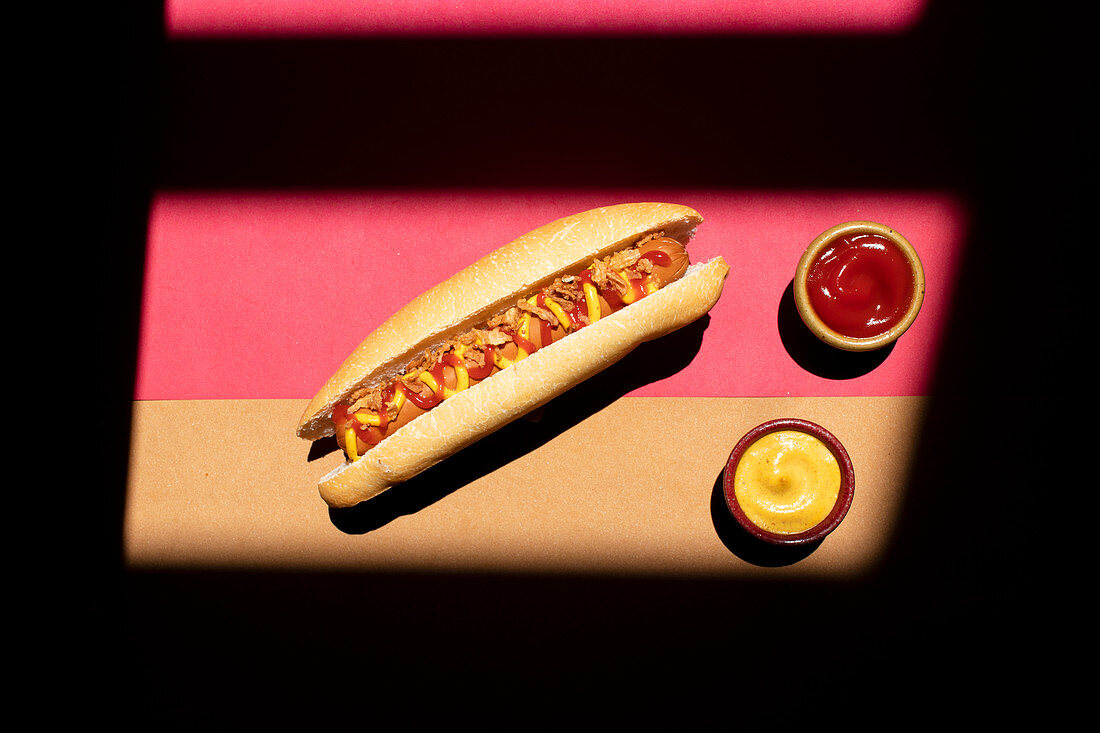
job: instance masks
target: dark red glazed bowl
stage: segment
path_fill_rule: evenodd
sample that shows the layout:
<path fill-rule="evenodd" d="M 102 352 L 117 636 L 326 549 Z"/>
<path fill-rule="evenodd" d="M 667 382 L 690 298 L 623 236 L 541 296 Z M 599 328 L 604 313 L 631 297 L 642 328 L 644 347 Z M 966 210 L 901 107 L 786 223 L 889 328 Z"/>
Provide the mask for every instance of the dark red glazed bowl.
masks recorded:
<path fill-rule="evenodd" d="M 729 457 L 723 476 L 723 487 L 726 503 L 731 513 L 742 528 L 752 536 L 764 542 L 776 545 L 800 545 L 820 541 L 839 526 L 850 508 L 854 494 L 855 481 L 853 464 L 845 448 L 835 436 L 823 427 L 809 421 L 795 418 L 781 418 L 768 421 L 757 426 L 745 434 L 735 446 Z M 841 481 L 836 502 L 826 518 L 809 530 L 794 534 L 774 533 L 759 527 L 748 518 L 740 506 L 735 495 L 734 484 L 736 468 L 746 449 L 764 435 L 781 430 L 794 430 L 809 434 L 824 443 L 837 459 L 841 476 Z"/>

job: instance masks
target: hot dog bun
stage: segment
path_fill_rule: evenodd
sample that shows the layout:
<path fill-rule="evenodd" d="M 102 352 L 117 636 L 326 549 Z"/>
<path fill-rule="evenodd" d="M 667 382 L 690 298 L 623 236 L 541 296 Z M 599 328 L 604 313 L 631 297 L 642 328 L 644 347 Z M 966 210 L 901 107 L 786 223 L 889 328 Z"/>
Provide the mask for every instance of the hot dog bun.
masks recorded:
<path fill-rule="evenodd" d="M 355 462 L 342 465 L 321 480 L 320 495 L 333 507 L 348 507 L 365 500 L 413 476 L 544 403 L 622 358 L 639 344 L 682 327 L 707 313 L 720 296 L 729 266 L 719 257 L 707 263 L 692 265 L 684 277 L 624 309 L 599 320 L 460 393 L 401 428 Z M 416 355 L 460 331 L 468 329 L 528 293 L 598 257 L 603 257 L 649 233 L 659 231 L 686 240 L 703 218 L 689 207 L 659 203 L 640 203 L 606 207 L 577 214 L 538 228 L 492 253 L 413 300 L 364 340 L 308 405 L 299 422 L 296 434 L 311 441 L 334 433 L 331 409 L 360 387 L 394 377 Z"/>

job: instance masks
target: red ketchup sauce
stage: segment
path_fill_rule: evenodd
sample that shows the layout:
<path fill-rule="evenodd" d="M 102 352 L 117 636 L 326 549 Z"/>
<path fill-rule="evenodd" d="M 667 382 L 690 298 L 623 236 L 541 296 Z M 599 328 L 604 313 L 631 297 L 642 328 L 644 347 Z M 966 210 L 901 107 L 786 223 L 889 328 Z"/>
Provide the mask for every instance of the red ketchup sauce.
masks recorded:
<path fill-rule="evenodd" d="M 889 239 L 872 232 L 839 237 L 826 246 L 810 266 L 807 281 L 810 303 L 823 322 L 832 329 L 843 335 L 856 338 L 871 338 L 885 333 L 903 318 L 914 295 L 915 277 L 904 255 Z"/>

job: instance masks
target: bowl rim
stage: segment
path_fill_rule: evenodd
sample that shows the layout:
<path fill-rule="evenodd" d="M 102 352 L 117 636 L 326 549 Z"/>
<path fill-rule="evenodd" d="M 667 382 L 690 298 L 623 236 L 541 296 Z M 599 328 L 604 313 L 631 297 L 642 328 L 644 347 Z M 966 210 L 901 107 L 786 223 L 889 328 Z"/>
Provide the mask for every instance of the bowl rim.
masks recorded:
<path fill-rule="evenodd" d="M 797 265 L 793 286 L 796 309 L 805 324 L 818 338 L 832 346 L 846 351 L 867 351 L 881 348 L 897 340 L 914 322 L 922 306 L 925 292 L 925 276 L 922 261 L 912 244 L 896 229 L 877 222 L 866 220 L 853 220 L 833 226 L 818 235 L 805 249 Z M 863 338 L 847 336 L 834 330 L 824 323 L 814 310 L 810 301 L 807 283 L 810 267 L 821 251 L 836 238 L 853 233 L 871 233 L 880 235 L 892 241 L 899 249 L 908 261 L 914 277 L 914 294 L 904 316 L 889 330 L 876 336 Z"/>
<path fill-rule="evenodd" d="M 822 426 L 804 419 L 787 417 L 769 420 L 756 426 L 744 434 L 730 453 L 723 476 L 723 490 L 727 507 L 740 526 L 753 536 L 765 542 L 776 545 L 798 545 L 819 541 L 836 529 L 845 517 L 853 502 L 855 486 L 855 472 L 850 456 L 838 438 Z M 836 502 L 827 517 L 813 527 L 800 533 L 787 534 L 771 532 L 756 525 L 745 514 L 736 497 L 735 490 L 735 475 L 737 466 L 745 450 L 757 440 L 765 435 L 781 430 L 795 430 L 809 434 L 823 442 L 837 459 L 840 468 L 841 482 Z"/>

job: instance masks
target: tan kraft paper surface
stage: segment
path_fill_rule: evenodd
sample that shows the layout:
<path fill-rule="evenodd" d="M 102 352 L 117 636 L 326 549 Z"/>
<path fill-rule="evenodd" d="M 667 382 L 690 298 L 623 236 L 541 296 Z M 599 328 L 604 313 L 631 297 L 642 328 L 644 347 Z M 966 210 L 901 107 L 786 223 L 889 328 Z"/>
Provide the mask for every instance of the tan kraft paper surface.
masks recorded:
<path fill-rule="evenodd" d="M 470 454 L 451 460 L 371 501 L 386 498 L 383 513 L 364 506 L 331 512 L 317 493 L 317 479 L 343 460 L 339 451 L 322 454 L 292 433 L 306 400 L 135 402 L 124 542 L 128 568 L 365 569 L 383 571 L 518 572 L 752 576 L 782 575 L 852 577 L 872 570 L 888 544 L 907 486 L 909 463 L 928 399 L 923 397 L 623 398 L 574 419 L 560 413 L 552 402 L 539 423 L 516 423 L 473 447 Z M 757 424 L 776 417 L 798 417 L 822 424 L 844 443 L 856 468 L 856 496 L 845 522 L 812 553 L 785 567 L 766 567 L 741 559 L 728 542 L 728 517 L 722 515 L 721 476 L 731 449 L 742 435 Z"/>

